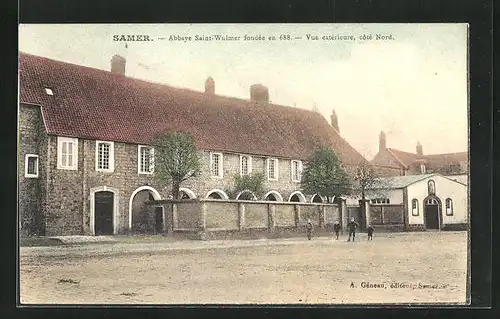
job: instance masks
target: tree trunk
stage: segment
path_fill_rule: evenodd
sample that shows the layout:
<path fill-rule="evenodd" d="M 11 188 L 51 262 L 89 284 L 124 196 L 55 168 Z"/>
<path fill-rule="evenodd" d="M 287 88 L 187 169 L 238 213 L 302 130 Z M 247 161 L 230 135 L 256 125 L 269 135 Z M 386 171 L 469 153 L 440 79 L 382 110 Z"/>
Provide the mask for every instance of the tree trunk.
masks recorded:
<path fill-rule="evenodd" d="M 180 191 L 179 192 L 180 186 L 180 182 L 175 180 L 173 181 L 172 182 L 172 195 L 173 199 L 179 199 L 179 195 Z"/>

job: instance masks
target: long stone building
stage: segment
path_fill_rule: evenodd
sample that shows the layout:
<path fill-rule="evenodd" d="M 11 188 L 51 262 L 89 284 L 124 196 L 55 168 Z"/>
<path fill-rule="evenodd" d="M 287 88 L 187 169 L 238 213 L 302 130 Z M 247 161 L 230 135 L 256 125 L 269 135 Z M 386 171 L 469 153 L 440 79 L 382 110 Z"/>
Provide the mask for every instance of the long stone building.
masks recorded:
<path fill-rule="evenodd" d="M 150 160 L 155 155 L 150 143 L 155 136 L 178 131 L 190 132 L 194 137 L 202 159 L 202 175 L 181 184 L 183 197 L 228 199 L 227 189 L 231 188 L 234 174 L 265 173 L 267 193 L 258 200 L 274 201 L 322 201 L 322 197 L 302 193 L 300 189 L 301 172 L 309 156 L 319 147 L 330 147 L 336 150 L 341 162 L 349 172 L 357 165 L 368 161 L 340 136 L 337 117 L 332 112 L 332 126 L 320 114 L 308 110 L 271 103 L 268 88 L 259 84 L 251 86 L 249 100 L 217 95 L 214 79 L 208 78 L 205 83 L 205 91 L 200 92 L 131 78 L 125 75 L 126 59 L 116 55 L 111 59 L 111 72 L 53 60 L 20 52 L 19 68 L 20 84 L 19 119 L 19 204 L 21 231 L 49 235 L 85 234 L 89 235 L 126 233 L 141 228 L 140 211 L 146 201 L 165 199 L 171 194 L 170 186 L 159 184 L 154 175 L 154 168 Z M 156 211 L 156 218 L 165 218 L 161 211 Z"/>

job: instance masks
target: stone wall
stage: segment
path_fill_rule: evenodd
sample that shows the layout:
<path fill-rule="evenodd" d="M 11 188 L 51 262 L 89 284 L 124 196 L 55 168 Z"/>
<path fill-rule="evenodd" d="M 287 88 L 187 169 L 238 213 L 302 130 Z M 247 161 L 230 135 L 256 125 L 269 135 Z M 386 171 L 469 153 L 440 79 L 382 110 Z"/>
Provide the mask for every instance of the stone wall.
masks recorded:
<path fill-rule="evenodd" d="M 21 235 L 45 235 L 45 219 L 44 210 L 46 183 L 47 138 L 44 132 L 43 122 L 40 107 L 35 105 L 28 105 L 22 104 L 19 106 L 18 123 L 19 134 L 18 163 L 18 202 L 20 231 Z M 38 178 L 33 178 L 25 177 L 25 163 L 27 154 L 38 155 Z"/>
<path fill-rule="evenodd" d="M 131 213 L 139 209 L 132 199 L 132 193 L 145 188 L 155 194 L 155 200 L 166 199 L 171 193 L 170 185 L 161 185 L 153 174 L 138 174 L 138 145 L 114 142 L 114 172 L 100 172 L 96 170 L 96 140 L 78 139 L 78 170 L 57 169 L 57 136 L 46 135 L 39 107 L 24 107 L 20 117 L 20 195 L 19 202 L 22 220 L 33 219 L 36 215 L 44 225 L 45 235 L 60 235 L 93 234 L 91 219 L 91 208 L 94 192 L 105 187 L 113 192 L 116 203 L 114 234 L 127 233 L 134 224 L 134 218 Z M 181 187 L 190 189 L 199 198 L 205 198 L 208 192 L 214 189 L 227 190 L 233 188 L 233 176 L 239 173 L 240 154 L 224 154 L 224 176 L 220 178 L 210 176 L 210 152 L 202 152 L 202 174 L 183 183 Z M 252 171 L 266 174 L 265 191 L 278 191 L 286 202 L 292 193 L 300 189 L 300 183 L 292 182 L 290 160 L 278 159 L 279 171 L 278 181 L 268 181 L 266 157 L 252 156 Z M 28 153 L 39 154 L 39 179 L 24 179 L 24 156 Z M 252 224 L 253 214 L 257 214 L 255 227 L 267 227 L 261 219 L 262 212 L 254 211 L 250 208 L 248 215 Z M 215 221 L 218 212 L 213 212 L 214 223 L 220 223 Z M 144 203 L 141 199 L 137 198 L 138 203 Z M 306 196 L 306 200 L 310 201 L 311 196 Z M 191 227 L 189 223 L 183 226 Z"/>
<path fill-rule="evenodd" d="M 155 202 L 155 205 L 162 204 L 167 210 L 170 204 L 174 206 L 173 210 L 176 211 L 174 225 L 184 226 L 173 230 L 197 232 L 203 230 L 210 232 L 213 231 L 229 231 L 233 232 L 238 231 L 244 232 L 250 230 L 266 230 L 272 233 L 275 229 L 286 228 L 302 228 L 306 222 L 308 217 L 318 227 L 326 227 L 323 217 L 328 215 L 329 220 L 341 220 L 341 213 L 337 204 L 286 203 L 282 202 L 244 201 L 234 201 L 204 199 L 194 201 L 190 200 L 184 201 L 165 201 Z M 189 224 L 183 220 L 188 216 L 191 218 Z M 205 228 L 201 227 L 203 224 Z"/>

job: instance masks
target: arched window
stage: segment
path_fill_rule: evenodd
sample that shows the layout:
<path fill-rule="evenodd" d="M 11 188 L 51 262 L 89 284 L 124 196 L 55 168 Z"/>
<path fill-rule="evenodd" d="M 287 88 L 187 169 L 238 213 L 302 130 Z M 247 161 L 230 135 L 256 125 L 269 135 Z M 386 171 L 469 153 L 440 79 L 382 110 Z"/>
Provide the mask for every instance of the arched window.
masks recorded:
<path fill-rule="evenodd" d="M 435 182 L 433 180 L 429 180 L 428 183 L 428 194 L 431 195 L 435 195 L 436 191 L 435 186 Z"/>
<path fill-rule="evenodd" d="M 417 199 L 413 199 L 412 202 L 412 216 L 418 216 L 419 214 L 418 200 Z"/>
<path fill-rule="evenodd" d="M 448 198 L 447 198 L 445 202 L 446 202 L 446 215 L 449 216 L 453 216 L 453 204 L 452 199 Z"/>

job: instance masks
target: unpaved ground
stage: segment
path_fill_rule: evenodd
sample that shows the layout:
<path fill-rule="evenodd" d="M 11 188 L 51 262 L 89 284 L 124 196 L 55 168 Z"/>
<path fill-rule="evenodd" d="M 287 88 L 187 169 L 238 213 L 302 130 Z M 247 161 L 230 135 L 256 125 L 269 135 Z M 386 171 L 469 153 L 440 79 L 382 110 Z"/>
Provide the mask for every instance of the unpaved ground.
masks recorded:
<path fill-rule="evenodd" d="M 344 237 L 337 241 L 329 238 L 274 240 L 264 241 L 157 243 L 151 245 L 137 244 L 105 244 L 75 247 L 37 247 L 21 249 L 20 270 L 20 283 L 21 303 L 84 304 L 187 304 L 308 303 L 340 304 L 345 303 L 466 303 L 467 234 L 463 232 L 432 232 L 426 233 L 377 234 L 373 242 L 367 242 L 363 233 L 357 242 L 347 242 Z M 385 285 L 377 288 L 361 288 L 363 282 Z M 409 287 L 400 288 L 390 287 L 396 283 L 407 283 Z"/>

